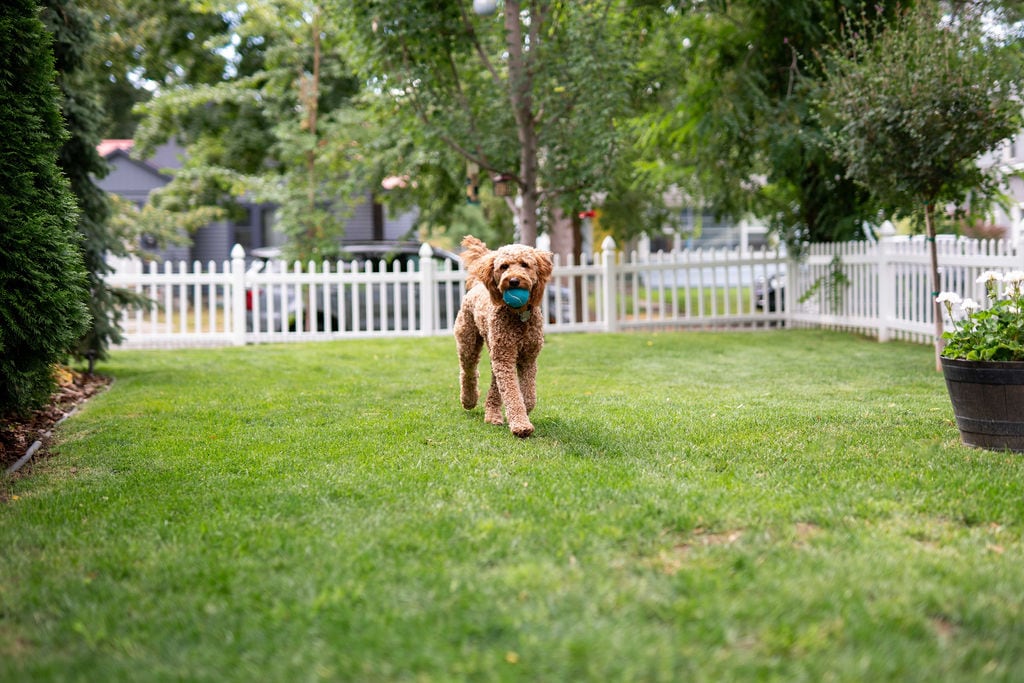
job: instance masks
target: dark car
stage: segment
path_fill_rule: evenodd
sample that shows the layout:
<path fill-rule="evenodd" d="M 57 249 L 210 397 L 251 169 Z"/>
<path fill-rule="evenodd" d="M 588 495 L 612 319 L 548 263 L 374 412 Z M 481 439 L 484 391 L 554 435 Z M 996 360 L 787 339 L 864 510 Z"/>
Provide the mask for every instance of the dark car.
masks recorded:
<path fill-rule="evenodd" d="M 776 273 L 763 278 L 759 278 L 755 283 L 754 295 L 756 308 L 766 312 L 774 312 L 782 310 L 785 289 L 786 279 L 784 274 Z"/>

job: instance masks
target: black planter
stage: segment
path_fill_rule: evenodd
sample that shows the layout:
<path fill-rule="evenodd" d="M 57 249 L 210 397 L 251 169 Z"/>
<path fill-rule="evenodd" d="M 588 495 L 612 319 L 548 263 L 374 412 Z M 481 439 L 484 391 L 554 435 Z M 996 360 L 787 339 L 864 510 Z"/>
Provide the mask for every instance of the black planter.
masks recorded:
<path fill-rule="evenodd" d="M 993 450 L 1008 450 L 1024 452 L 1024 361 L 1010 362 L 970 361 L 942 358 L 941 362 L 945 379 L 962 441 L 967 445 Z"/>

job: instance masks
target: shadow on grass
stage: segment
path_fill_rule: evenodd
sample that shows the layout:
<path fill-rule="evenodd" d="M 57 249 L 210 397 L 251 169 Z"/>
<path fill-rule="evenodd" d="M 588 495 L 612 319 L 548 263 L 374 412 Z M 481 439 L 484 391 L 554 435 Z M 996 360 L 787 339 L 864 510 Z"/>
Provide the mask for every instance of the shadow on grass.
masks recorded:
<path fill-rule="evenodd" d="M 532 438 L 561 451 L 568 456 L 584 458 L 615 458 L 624 456 L 634 448 L 636 441 L 634 436 L 623 431 L 607 420 L 600 417 L 589 417 L 574 415 L 555 415 L 547 414 L 538 416 L 533 419 L 536 430 Z"/>

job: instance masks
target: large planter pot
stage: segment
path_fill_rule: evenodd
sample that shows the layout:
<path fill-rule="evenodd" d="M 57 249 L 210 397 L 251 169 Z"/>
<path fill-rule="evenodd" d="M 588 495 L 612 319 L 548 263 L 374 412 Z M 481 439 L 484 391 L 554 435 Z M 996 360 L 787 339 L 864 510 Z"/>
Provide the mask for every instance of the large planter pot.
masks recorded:
<path fill-rule="evenodd" d="M 962 441 L 968 445 L 993 450 L 1008 450 L 1024 452 L 1024 361 L 1008 362 L 958 360 L 942 358 L 941 362 L 945 379 Z"/>

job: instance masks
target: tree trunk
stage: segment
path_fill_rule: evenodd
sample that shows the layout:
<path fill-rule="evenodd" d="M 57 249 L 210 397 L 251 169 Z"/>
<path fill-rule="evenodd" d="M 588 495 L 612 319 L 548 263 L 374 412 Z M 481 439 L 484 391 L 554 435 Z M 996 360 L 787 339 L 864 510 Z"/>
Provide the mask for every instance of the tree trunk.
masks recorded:
<path fill-rule="evenodd" d="M 537 207 L 539 198 L 538 179 L 538 146 L 532 96 L 532 77 L 527 67 L 524 49 L 522 20 L 519 0 L 505 0 L 505 16 L 506 42 L 509 54 L 508 67 L 509 95 L 516 123 L 520 152 L 519 186 L 521 198 L 518 214 L 519 242 L 531 246 L 536 246 L 537 230 Z M 531 25 L 531 32 L 538 30 L 537 26 Z"/>
<path fill-rule="evenodd" d="M 313 54 L 312 75 L 306 85 L 304 96 L 307 113 L 306 125 L 312 140 L 312 147 L 307 153 L 307 166 L 308 180 L 307 197 L 309 217 L 317 216 L 316 210 L 317 198 L 317 138 L 321 51 L 320 28 L 320 15 L 318 7 L 314 12 L 311 21 Z M 307 227 L 307 236 L 310 242 L 318 241 L 321 228 L 318 222 Z M 306 311 L 305 330 L 312 331 L 314 327 L 315 312 L 310 309 Z M 303 323 L 296 320 L 296 327 Z"/>
<path fill-rule="evenodd" d="M 935 322 L 935 356 L 936 370 L 941 372 L 941 354 L 943 347 L 942 335 L 944 330 L 941 304 L 935 301 L 942 289 L 938 265 L 935 224 L 934 226 L 934 205 L 930 202 L 925 204 L 925 216 L 926 232 L 930 255 L 933 310 Z"/>
<path fill-rule="evenodd" d="M 574 211 L 571 217 L 572 222 L 573 260 L 574 264 L 581 264 L 583 251 L 582 228 L 582 219 L 579 211 Z M 583 281 L 581 276 L 577 276 L 572 279 L 572 286 L 575 291 L 575 300 L 574 321 L 583 321 L 583 305 L 584 301 L 583 290 Z"/>

